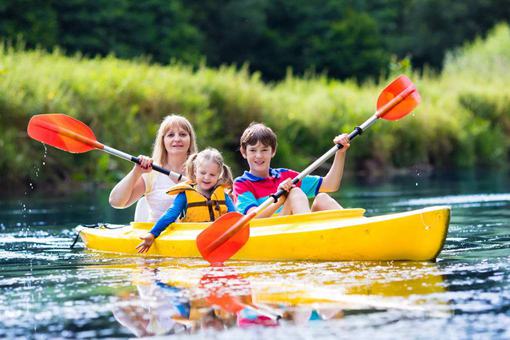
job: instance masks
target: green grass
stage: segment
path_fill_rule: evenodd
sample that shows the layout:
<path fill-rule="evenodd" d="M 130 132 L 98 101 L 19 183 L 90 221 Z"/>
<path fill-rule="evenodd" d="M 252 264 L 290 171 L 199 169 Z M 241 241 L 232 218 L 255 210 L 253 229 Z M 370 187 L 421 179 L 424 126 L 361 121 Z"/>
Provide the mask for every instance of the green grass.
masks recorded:
<path fill-rule="evenodd" d="M 58 51 L 51 53 L 4 46 L 0 52 L 0 177 L 13 185 L 25 182 L 67 186 L 76 182 L 113 183 L 125 173 L 130 164 L 97 151 L 84 155 L 72 155 L 50 148 L 43 160 L 43 146 L 27 137 L 25 132 L 30 115 L 41 113 L 59 112 L 71 115 L 87 123 L 103 143 L 133 154 L 150 154 L 154 135 L 163 116 L 169 113 L 179 113 L 188 117 L 196 128 L 200 147 L 212 146 L 220 149 L 238 174 L 244 166 L 238 152 L 238 139 L 244 128 L 252 121 L 264 121 L 278 133 L 279 149 L 274 165 L 300 169 L 330 148 L 333 136 L 343 131 L 349 132 L 373 113 L 379 93 L 396 74 L 388 78 L 359 85 L 352 81 L 341 82 L 321 76 L 297 78 L 290 75 L 283 81 L 273 84 L 263 84 L 258 74 L 250 74 L 246 68 L 223 67 L 216 69 L 201 67 L 195 69 L 179 64 L 167 66 L 152 65 L 143 60 L 125 61 L 113 57 L 86 59 L 79 56 L 67 57 Z M 406 72 L 421 92 L 422 102 L 413 114 L 397 122 L 379 122 L 354 142 L 349 154 L 348 169 L 352 171 L 384 171 L 425 165 L 437 168 L 450 168 L 486 166 L 495 167 L 503 166 L 508 162 L 510 126 L 510 75 L 510 28 L 506 25 L 499 25 L 484 39 L 480 39 L 448 54 L 443 72 L 439 74 Z"/>

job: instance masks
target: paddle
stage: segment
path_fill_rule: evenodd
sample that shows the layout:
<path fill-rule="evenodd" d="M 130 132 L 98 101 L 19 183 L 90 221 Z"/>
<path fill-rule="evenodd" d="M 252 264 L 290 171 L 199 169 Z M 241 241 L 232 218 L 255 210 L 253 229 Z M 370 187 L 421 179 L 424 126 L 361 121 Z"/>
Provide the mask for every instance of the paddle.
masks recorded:
<path fill-rule="evenodd" d="M 210 263 L 221 263 L 233 256 L 247 241 L 249 237 L 249 222 L 273 203 L 277 202 L 278 198 L 286 192 L 283 190 L 279 190 L 260 205 L 257 209 L 253 210 L 246 215 L 234 212 L 225 214 L 200 233 L 196 240 L 198 249 L 202 256 Z M 377 103 L 377 110 L 371 117 L 349 134 L 349 140 L 353 139 L 373 124 L 380 118 L 391 121 L 400 119 L 412 111 L 420 103 L 420 96 L 414 84 L 406 76 L 401 75 L 389 84 L 380 94 Z M 337 144 L 314 162 L 293 179 L 292 183 L 295 184 L 308 175 L 324 162 L 335 154 L 343 146 Z"/>
<path fill-rule="evenodd" d="M 94 149 L 98 149 L 108 153 L 135 163 L 140 164 L 140 159 L 133 156 L 100 143 L 96 138 L 93 132 L 87 125 L 80 121 L 67 115 L 53 113 L 55 114 L 45 114 L 35 115 L 30 119 L 27 130 L 29 136 L 34 139 L 43 143 L 71 153 L 83 153 Z M 180 181 L 183 177 L 183 175 L 166 169 L 153 164 L 152 169 L 169 176 L 172 175 Z"/>
<path fill-rule="evenodd" d="M 260 320 L 266 325 L 274 326 L 281 317 L 278 311 L 273 310 L 266 306 L 255 305 L 252 300 L 252 296 L 250 282 L 240 276 L 233 267 L 212 266 L 202 277 L 199 282 L 199 288 L 208 293 L 205 299 L 209 304 L 218 306 L 222 309 L 230 313 L 238 313 L 245 309 L 249 310 L 258 315 Z"/>

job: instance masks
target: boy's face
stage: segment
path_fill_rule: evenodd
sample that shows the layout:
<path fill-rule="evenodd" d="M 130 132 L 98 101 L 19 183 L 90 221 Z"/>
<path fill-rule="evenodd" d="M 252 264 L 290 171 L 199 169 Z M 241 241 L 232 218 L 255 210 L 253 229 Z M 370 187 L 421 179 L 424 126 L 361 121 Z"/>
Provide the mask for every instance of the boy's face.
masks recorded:
<path fill-rule="evenodd" d="M 254 145 L 247 145 L 246 150 L 242 151 L 241 152 L 244 158 L 247 160 L 251 173 L 256 174 L 266 175 L 270 167 L 270 163 L 271 159 L 275 154 L 275 150 L 273 150 L 271 146 L 267 146 L 259 141 Z"/>

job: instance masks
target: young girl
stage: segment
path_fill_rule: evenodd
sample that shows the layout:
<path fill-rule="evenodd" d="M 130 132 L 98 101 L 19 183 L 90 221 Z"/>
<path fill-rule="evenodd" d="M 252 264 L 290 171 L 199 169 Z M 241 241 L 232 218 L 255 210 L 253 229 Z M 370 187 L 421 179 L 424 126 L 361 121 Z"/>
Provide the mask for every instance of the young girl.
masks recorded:
<path fill-rule="evenodd" d="M 225 193 L 225 189 L 231 188 L 233 180 L 230 168 L 224 164 L 223 158 L 217 149 L 207 148 L 199 153 L 191 156 L 186 163 L 186 169 L 187 175 L 190 180 L 172 187 L 167 193 L 171 195 L 177 195 L 172 205 L 164 215 L 159 219 L 150 232 L 139 238 L 143 240 L 137 247 L 139 253 L 147 252 L 156 238 L 166 229 L 168 225 L 176 221 L 180 216 L 185 215 L 180 221 L 191 222 L 206 222 L 213 221 L 225 213 L 235 211 L 235 208 L 229 196 Z"/>
<path fill-rule="evenodd" d="M 183 173 L 185 163 L 189 155 L 197 152 L 195 132 L 190 122 L 183 116 L 173 114 L 166 117 L 160 125 L 154 144 L 152 158 L 144 156 L 139 156 L 142 164 L 134 166 L 130 173 L 125 176 L 112 190 L 109 199 L 111 206 L 121 209 L 128 207 L 144 196 L 148 206 L 148 218 L 143 222 L 156 222 L 173 203 L 174 197 L 166 194 L 169 187 L 177 184 L 177 178 L 173 178 L 152 170 L 152 162 L 177 173 Z"/>

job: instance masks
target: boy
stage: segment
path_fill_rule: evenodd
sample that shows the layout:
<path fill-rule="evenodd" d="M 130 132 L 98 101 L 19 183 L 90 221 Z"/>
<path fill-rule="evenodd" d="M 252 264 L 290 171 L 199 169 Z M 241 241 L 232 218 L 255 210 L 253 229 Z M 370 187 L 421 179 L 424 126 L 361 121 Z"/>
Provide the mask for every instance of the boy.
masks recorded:
<path fill-rule="evenodd" d="M 277 138 L 274 132 L 268 127 L 260 123 L 252 123 L 244 132 L 240 140 L 240 150 L 243 157 L 248 161 L 249 171 L 245 171 L 243 175 L 235 179 L 233 187 L 237 210 L 244 215 L 261 204 L 272 194 L 281 189 L 288 191 L 287 195 L 282 195 L 277 202 L 272 204 L 256 217 L 260 218 L 272 216 L 274 214 L 285 215 L 305 213 L 312 211 L 330 210 L 343 208 L 335 200 L 325 193 L 337 191 L 340 185 L 345 161 L 345 152 L 350 146 L 347 134 L 338 135 L 333 141 L 344 146 L 335 155 L 333 164 L 325 177 L 315 176 L 306 176 L 295 187 L 291 182 L 299 173 L 285 168 L 274 169 L 270 167 L 270 162 L 276 153 L 277 143 Z M 308 198 L 315 198 L 310 209 Z"/>

